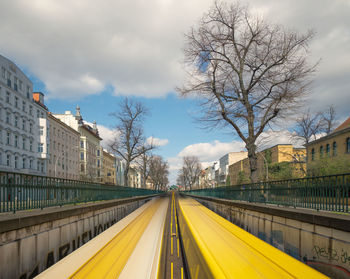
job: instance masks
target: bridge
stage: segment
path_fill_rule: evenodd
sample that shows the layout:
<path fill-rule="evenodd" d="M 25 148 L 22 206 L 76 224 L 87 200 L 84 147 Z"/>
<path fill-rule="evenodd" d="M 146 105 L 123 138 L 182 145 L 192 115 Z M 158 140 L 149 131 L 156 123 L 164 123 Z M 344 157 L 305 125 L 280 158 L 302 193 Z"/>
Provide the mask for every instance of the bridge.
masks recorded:
<path fill-rule="evenodd" d="M 167 193 L 148 190 L 38 177 L 9 173 L 1 173 L 0 195 L 1 199 L 0 214 L 0 278 L 110 278 L 328 278 L 350 278 L 350 219 L 348 206 L 350 185 L 350 174 L 324 177 L 242 185 L 210 189 L 200 189 L 183 192 L 173 190 Z"/>

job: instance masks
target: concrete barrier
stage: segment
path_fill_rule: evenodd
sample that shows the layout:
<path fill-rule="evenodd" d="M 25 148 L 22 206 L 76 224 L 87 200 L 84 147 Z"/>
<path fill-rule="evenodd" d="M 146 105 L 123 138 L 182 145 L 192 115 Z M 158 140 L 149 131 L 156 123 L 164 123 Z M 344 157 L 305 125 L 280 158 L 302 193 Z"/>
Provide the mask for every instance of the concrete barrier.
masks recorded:
<path fill-rule="evenodd" d="M 298 209 L 259 204 L 196 196 L 190 195 L 194 198 L 207 207 L 233 223 L 290 255 L 316 269 L 332 278 L 350 278 L 350 214 L 331 213 L 305 209 Z"/>
<path fill-rule="evenodd" d="M 23 212 L 0 214 L 0 279 L 15 278 L 32 278 L 64 257 L 130 213 L 152 198 L 151 196 L 147 196 L 102 202 L 73 206 L 68 206 L 43 209 Z"/>

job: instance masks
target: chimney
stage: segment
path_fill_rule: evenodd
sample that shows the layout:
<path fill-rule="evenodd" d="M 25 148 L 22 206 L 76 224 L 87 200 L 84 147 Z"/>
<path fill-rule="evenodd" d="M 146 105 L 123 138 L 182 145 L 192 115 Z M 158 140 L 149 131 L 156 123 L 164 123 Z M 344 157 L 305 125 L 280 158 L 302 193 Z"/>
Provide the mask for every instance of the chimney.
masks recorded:
<path fill-rule="evenodd" d="M 33 92 L 33 97 L 34 101 L 44 106 L 44 94 L 41 92 Z"/>
<path fill-rule="evenodd" d="M 96 121 L 94 121 L 93 124 L 93 130 L 96 134 L 97 132 L 97 128 Z"/>

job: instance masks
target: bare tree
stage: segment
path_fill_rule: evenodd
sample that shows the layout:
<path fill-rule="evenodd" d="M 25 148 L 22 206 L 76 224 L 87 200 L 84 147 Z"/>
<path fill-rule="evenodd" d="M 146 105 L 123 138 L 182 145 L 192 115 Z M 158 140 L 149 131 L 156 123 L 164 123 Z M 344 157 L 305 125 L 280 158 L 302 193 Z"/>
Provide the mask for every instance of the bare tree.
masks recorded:
<path fill-rule="evenodd" d="M 152 156 L 149 151 L 145 151 L 142 155 L 141 154 L 137 160 L 138 168 L 140 170 L 142 179 L 142 187 L 145 188 L 146 186 L 146 182 L 149 176 L 150 170 L 150 161 Z M 143 148 L 145 148 L 144 146 Z"/>
<path fill-rule="evenodd" d="M 252 16 L 247 7 L 243 7 L 239 2 L 229 5 L 223 2 L 215 2 L 212 8 L 203 17 L 198 26 L 186 34 L 187 43 L 184 49 L 185 64 L 188 68 L 189 77 L 184 85 L 177 90 L 183 95 L 196 94 L 204 100 L 202 104 L 204 108 L 205 114 L 202 118 L 211 128 L 219 125 L 231 127 L 245 143 L 250 164 L 251 179 L 254 183 L 258 180 L 257 165 L 256 140 L 269 123 L 287 116 L 298 105 L 300 100 L 306 93 L 310 82 L 309 78 L 314 71 L 315 66 L 308 66 L 307 57 L 308 44 L 314 34 L 310 31 L 305 34 L 285 30 L 280 26 L 269 24 L 257 16 Z"/>
<path fill-rule="evenodd" d="M 336 124 L 336 116 L 335 111 L 333 105 L 330 105 L 325 112 L 321 112 L 311 113 L 310 109 L 299 118 L 296 120 L 296 124 L 294 129 L 295 137 L 299 138 L 303 140 L 305 145 L 310 142 L 317 139 L 317 135 L 324 133 L 328 134 L 333 131 Z"/>
<path fill-rule="evenodd" d="M 198 157 L 192 156 L 186 156 L 184 157 L 183 158 L 183 164 L 182 168 L 179 172 L 177 182 L 181 185 L 185 187 L 185 189 L 192 189 L 196 182 L 198 182 L 198 181 L 202 168 L 200 163 Z"/>
<path fill-rule="evenodd" d="M 305 145 L 311 141 L 316 140 L 316 138 L 317 134 L 321 133 L 323 125 L 322 121 L 322 117 L 321 113 L 318 113 L 312 114 L 309 109 L 308 111 L 301 116 L 301 117 L 296 120 L 296 123 L 294 131 L 295 133 L 295 137 L 299 138 L 303 140 Z"/>
<path fill-rule="evenodd" d="M 328 134 L 332 132 L 334 129 L 337 122 L 337 120 L 335 110 L 333 105 L 330 105 L 325 112 L 322 113 L 323 131 Z"/>
<path fill-rule="evenodd" d="M 162 159 L 162 157 L 158 156 L 151 156 L 149 160 L 149 176 L 153 183 L 155 191 L 156 190 L 165 190 L 165 188 L 168 184 L 169 182 L 168 178 L 169 172 L 169 166 L 167 162 Z"/>
<path fill-rule="evenodd" d="M 147 144 L 144 136 L 143 123 L 148 111 L 141 103 L 132 101 L 127 98 L 119 105 L 120 111 L 110 114 L 117 119 L 116 134 L 117 135 L 111 143 L 110 147 L 116 154 L 118 156 L 125 160 L 124 181 L 126 186 L 128 186 L 128 176 L 130 165 L 133 161 L 154 148 L 153 144 Z"/>

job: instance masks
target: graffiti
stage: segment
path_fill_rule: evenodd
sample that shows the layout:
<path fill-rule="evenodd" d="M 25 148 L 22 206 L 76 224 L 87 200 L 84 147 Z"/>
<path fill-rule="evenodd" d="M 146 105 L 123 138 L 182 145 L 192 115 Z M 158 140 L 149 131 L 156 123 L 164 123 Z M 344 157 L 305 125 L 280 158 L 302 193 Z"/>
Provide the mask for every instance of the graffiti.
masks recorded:
<path fill-rule="evenodd" d="M 318 259 L 322 258 L 335 261 L 340 262 L 344 264 L 349 264 L 350 266 L 350 256 L 346 250 L 342 249 L 340 254 L 336 249 L 320 247 L 316 245 L 313 248 L 313 252 L 315 253 L 316 257 L 313 257 Z"/>
<path fill-rule="evenodd" d="M 74 239 L 70 242 L 68 242 L 58 247 L 57 254 L 57 258 L 54 251 L 50 251 L 47 253 L 46 260 L 44 264 L 44 269 L 46 269 L 53 265 L 55 262 L 62 259 L 69 254 L 80 247 L 93 238 L 117 222 L 118 220 L 114 219 L 102 225 L 101 224 L 94 226 L 93 230 L 89 230 L 84 232 L 80 235 L 79 235 Z M 26 273 L 22 274 L 19 278 L 21 279 L 32 278 L 39 274 L 39 264 L 35 266 L 32 272 L 31 271 L 27 277 Z"/>

